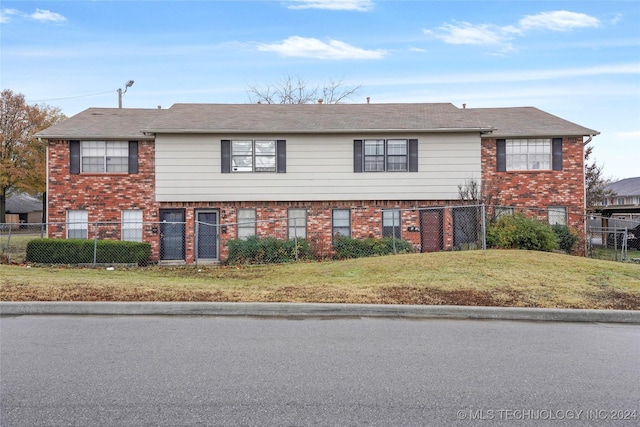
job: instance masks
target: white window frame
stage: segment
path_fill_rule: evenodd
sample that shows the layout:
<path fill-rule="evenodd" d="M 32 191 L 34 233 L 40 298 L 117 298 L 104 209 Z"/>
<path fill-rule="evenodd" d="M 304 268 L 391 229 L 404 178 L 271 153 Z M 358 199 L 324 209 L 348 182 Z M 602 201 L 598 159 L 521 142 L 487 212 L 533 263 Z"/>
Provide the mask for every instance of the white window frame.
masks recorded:
<path fill-rule="evenodd" d="M 568 222 L 567 207 L 565 206 L 548 206 L 548 220 L 550 225 L 561 225 L 566 226 Z"/>
<path fill-rule="evenodd" d="M 305 208 L 289 208 L 288 213 L 288 238 L 291 239 L 297 238 L 298 239 L 302 239 L 306 238 L 307 212 Z"/>
<path fill-rule="evenodd" d="M 129 141 L 103 141 L 83 140 L 80 144 L 80 164 L 82 173 L 128 173 L 129 167 Z"/>
<path fill-rule="evenodd" d="M 552 170 L 552 138 L 534 139 L 529 139 L 506 139 L 505 147 L 506 159 L 506 171 L 531 170 Z"/>
<path fill-rule="evenodd" d="M 121 241 L 127 241 L 142 242 L 143 230 L 143 211 L 138 209 L 136 210 L 123 210 L 121 213 Z"/>
<path fill-rule="evenodd" d="M 395 236 L 395 238 L 401 239 L 402 233 L 402 218 L 402 211 L 399 209 L 384 209 L 382 212 L 382 237 L 388 237 Z M 387 230 L 391 230 L 390 232 Z"/>
<path fill-rule="evenodd" d="M 363 142 L 363 150 L 362 154 L 363 160 L 363 172 L 407 172 L 409 169 L 409 139 L 365 139 Z"/>
<path fill-rule="evenodd" d="M 88 211 L 84 210 L 67 210 L 67 225 L 66 230 L 68 239 L 88 239 Z"/>
<path fill-rule="evenodd" d="M 231 148 L 231 171 L 236 173 L 249 172 L 277 172 L 277 140 L 233 140 L 230 142 Z"/>
<path fill-rule="evenodd" d="M 348 208 L 337 208 L 332 210 L 332 237 L 344 237 L 351 238 L 351 210 Z M 346 213 L 346 219 L 344 217 Z"/>
<path fill-rule="evenodd" d="M 237 223 L 236 231 L 237 229 L 237 238 L 242 240 L 246 240 L 252 236 L 256 236 L 256 209 L 249 209 L 241 208 L 243 209 L 237 209 L 236 215 Z"/>

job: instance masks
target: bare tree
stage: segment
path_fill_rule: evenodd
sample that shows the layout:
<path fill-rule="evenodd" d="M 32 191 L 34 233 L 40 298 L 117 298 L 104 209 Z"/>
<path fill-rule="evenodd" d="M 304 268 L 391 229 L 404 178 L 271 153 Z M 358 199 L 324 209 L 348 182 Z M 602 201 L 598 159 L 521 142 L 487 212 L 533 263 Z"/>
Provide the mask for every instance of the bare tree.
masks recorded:
<path fill-rule="evenodd" d="M 345 85 L 343 80 L 335 80 L 325 81 L 322 87 L 318 86 L 312 86 L 305 80 L 299 76 L 293 77 L 289 75 L 282 80 L 262 87 L 254 86 L 248 86 L 247 91 L 252 102 L 271 104 L 305 104 L 316 103 L 321 98 L 323 103 L 334 104 L 345 102 L 357 93 L 361 86 L 349 87 Z"/>
<path fill-rule="evenodd" d="M 587 146 L 584 153 L 585 167 L 585 177 L 586 205 L 587 211 L 592 211 L 597 206 L 602 203 L 608 198 L 615 196 L 615 192 L 606 189 L 605 187 L 613 181 L 611 178 L 605 178 L 602 176 L 603 172 L 603 166 L 597 164 L 595 160 L 591 163 L 588 162 L 593 150 L 593 146 Z"/>
<path fill-rule="evenodd" d="M 7 89 L 2 91 L 0 101 L 0 223 L 5 222 L 5 204 L 6 198 L 11 191 L 24 191 L 32 194 L 43 193 L 46 187 L 46 147 L 44 143 L 33 137 L 34 134 L 65 118 L 58 108 L 27 104 L 23 94 L 16 94 Z"/>

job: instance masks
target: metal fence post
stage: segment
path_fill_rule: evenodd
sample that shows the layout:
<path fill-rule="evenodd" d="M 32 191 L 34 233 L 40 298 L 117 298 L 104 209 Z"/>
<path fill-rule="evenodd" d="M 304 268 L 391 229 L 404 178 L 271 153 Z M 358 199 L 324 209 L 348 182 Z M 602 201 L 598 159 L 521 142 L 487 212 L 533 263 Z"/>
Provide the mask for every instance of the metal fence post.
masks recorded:
<path fill-rule="evenodd" d="M 395 236 L 396 232 L 395 218 L 396 210 L 392 210 L 392 231 L 393 229 L 392 235 L 392 239 L 393 251 L 394 255 L 397 255 L 396 240 Z M 402 211 L 398 211 L 399 215 Z"/>
<path fill-rule="evenodd" d="M 485 203 L 481 203 L 481 218 L 482 238 L 482 249 L 485 250 L 487 249 L 486 242 L 486 208 Z"/>
<path fill-rule="evenodd" d="M 294 218 L 294 248 L 295 260 L 297 261 L 299 260 L 298 253 L 298 249 L 297 230 L 297 218 Z"/>
<path fill-rule="evenodd" d="M 195 228 L 194 233 L 195 231 L 194 246 L 194 259 L 195 267 L 198 267 L 198 259 L 199 239 L 199 232 L 200 222 L 196 220 L 195 223 Z M 186 229 L 186 223 L 185 225 L 185 231 Z"/>
<path fill-rule="evenodd" d="M 94 268 L 97 264 L 97 250 L 98 230 L 98 223 L 94 223 L 94 246 L 93 263 Z"/>

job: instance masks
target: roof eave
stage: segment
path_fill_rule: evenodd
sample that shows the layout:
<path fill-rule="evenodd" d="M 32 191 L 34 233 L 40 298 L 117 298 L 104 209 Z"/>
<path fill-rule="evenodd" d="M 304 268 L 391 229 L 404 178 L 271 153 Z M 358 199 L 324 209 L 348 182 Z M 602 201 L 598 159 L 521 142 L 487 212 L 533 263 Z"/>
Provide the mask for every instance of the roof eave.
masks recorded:
<path fill-rule="evenodd" d="M 330 134 L 353 133 L 409 133 L 413 132 L 422 133 L 489 133 L 493 131 L 493 128 L 480 127 L 482 128 L 444 128 L 422 129 L 347 129 L 304 130 L 296 129 L 270 129 L 266 130 L 248 129 L 146 129 L 142 132 L 146 134 L 209 134 L 213 133 L 220 134 L 246 134 L 250 133 L 273 134 Z"/>

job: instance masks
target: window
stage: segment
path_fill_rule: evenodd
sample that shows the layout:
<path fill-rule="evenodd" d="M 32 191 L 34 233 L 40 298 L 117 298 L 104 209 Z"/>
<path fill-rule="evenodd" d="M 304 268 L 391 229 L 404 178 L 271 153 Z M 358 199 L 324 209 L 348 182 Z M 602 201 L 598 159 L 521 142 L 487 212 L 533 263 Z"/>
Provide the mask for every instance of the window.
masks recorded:
<path fill-rule="evenodd" d="M 242 172 L 269 172 L 286 173 L 286 140 L 221 140 L 221 173 Z"/>
<path fill-rule="evenodd" d="M 67 238 L 74 239 L 74 238 L 83 239 L 88 239 L 88 212 L 85 210 L 68 210 L 67 213 Z"/>
<path fill-rule="evenodd" d="M 520 140 L 506 139 L 506 154 L 507 170 L 547 170 L 551 169 L 551 139 L 528 139 Z"/>
<path fill-rule="evenodd" d="M 560 206 L 554 206 L 548 208 L 548 217 L 550 225 L 567 225 L 567 208 Z"/>
<path fill-rule="evenodd" d="M 74 174 L 85 173 L 138 173 L 138 141 L 70 141 L 70 173 Z"/>
<path fill-rule="evenodd" d="M 124 241 L 142 242 L 143 226 L 143 219 L 142 210 L 122 210 L 122 222 L 121 239 Z"/>
<path fill-rule="evenodd" d="M 509 216 L 514 215 L 514 208 L 510 207 L 495 207 L 495 218 L 499 218 L 503 216 Z"/>
<path fill-rule="evenodd" d="M 300 238 L 306 238 L 306 209 L 295 209 L 291 208 L 288 212 L 288 227 L 289 231 L 288 235 L 289 239 Z"/>
<path fill-rule="evenodd" d="M 381 171 L 408 171 L 408 157 L 407 140 L 364 140 L 364 171 L 368 172 Z"/>
<path fill-rule="evenodd" d="M 399 239 L 401 238 L 401 211 L 398 209 L 391 209 L 387 210 L 383 210 L 382 215 L 382 233 L 383 237 L 395 237 Z"/>
<path fill-rule="evenodd" d="M 333 209 L 332 214 L 332 235 L 335 237 L 351 237 L 350 228 L 350 209 Z"/>
<path fill-rule="evenodd" d="M 625 197 L 617 197 L 617 205 L 625 205 Z"/>
<path fill-rule="evenodd" d="M 253 209 L 237 209 L 237 238 L 240 239 L 245 240 L 249 237 L 256 236 L 256 211 Z"/>
<path fill-rule="evenodd" d="M 545 170 L 562 170 L 563 157 L 562 150 L 562 138 L 555 138 L 551 139 L 500 139 L 496 140 L 497 170 L 500 171 Z"/>
<path fill-rule="evenodd" d="M 418 172 L 418 139 L 368 139 L 366 140 L 354 140 L 354 172 Z"/>

